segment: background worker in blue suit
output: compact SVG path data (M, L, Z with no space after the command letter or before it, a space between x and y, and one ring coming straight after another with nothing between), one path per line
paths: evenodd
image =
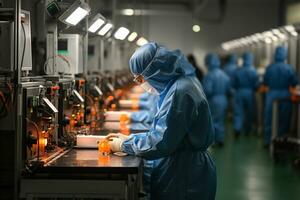
M225 64L223 68L223 71L227 74L230 79L231 84L232 83L234 72L238 69L237 62L237 58L236 54L230 54L228 58L227 57L227 62ZM234 102L233 98L234 98L235 91L233 87L232 89L232 85L231 85L229 94L227 96L229 103L229 109L228 115L230 119L232 118L232 114Z
M237 56L235 54L231 54L230 56L229 54L228 60L225 64L223 68L224 72L228 75L231 80L233 79L233 75L235 71L237 68Z
M208 68L208 73L204 78L203 83L204 91L207 97L212 114L215 132L215 141L219 146L223 146L225 133L224 122L226 114L227 104L228 106L226 95L229 91L230 87L230 80L228 76L220 69L220 61L217 55L213 54L208 54L205 59L205 63Z
M214 131L209 106L201 85L195 75L193 68L179 50L171 51L154 43L148 43L137 50L130 59L130 67L131 71L135 77L135 81L139 83L149 91L155 91L159 93L158 110L151 128L149 132L127 136L120 134L111 134L106 137L114 140L110 142L112 151L122 151L132 155L140 156L151 162L146 162L148 182L145 183L152 199L159 200L175 199L180 200L188 199L195 200L211 200L215 199L216 185L216 174L215 165L207 150L214 140Z
M255 113L255 92L259 85L259 80L257 75L256 70L253 66L253 55L247 52L243 54L243 66L237 69L233 75L232 86L235 90L234 101L234 125L235 137L237 138L240 134L243 128L246 132L246 134L251 133L253 130L254 117L253 113Z
M264 75L264 84L268 89L266 96L265 107L265 121L264 125L265 129L264 133L264 143L265 147L268 147L271 141L271 137L272 113L272 105L274 101L279 99L284 100L280 102L279 106L278 135L280 137L286 135L289 129L292 106L290 100L289 100L291 95L289 91L290 87L296 86L298 82L296 74L291 65L285 63L287 56L287 50L282 47L277 47L275 52L274 61L272 64L268 66Z

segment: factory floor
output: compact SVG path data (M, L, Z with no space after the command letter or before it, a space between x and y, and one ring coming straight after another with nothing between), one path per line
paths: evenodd
M217 166L218 182L216 200L286 200L300 200L300 170L294 169L290 163L284 164L275 164L270 157L268 151L262 148L261 138L253 135L248 137L244 135L237 140L234 139L231 126L227 125L226 139L224 148L214 148L210 150L215 160Z

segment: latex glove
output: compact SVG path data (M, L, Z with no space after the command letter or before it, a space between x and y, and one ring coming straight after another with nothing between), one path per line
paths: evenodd
M123 142L122 141L120 138L115 137L109 140L109 142L110 148L112 152L120 152L121 150L121 146Z
M121 147L124 141L128 139L129 136L119 133L111 133L109 134L105 137L105 138L110 141L109 142L111 149L114 152L119 152L121 151Z

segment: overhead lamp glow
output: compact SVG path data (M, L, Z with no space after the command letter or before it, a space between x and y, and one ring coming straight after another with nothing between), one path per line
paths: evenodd
M123 40L127 37L130 32L127 28L123 27L121 27L115 32L114 36L116 39Z
M120 12L124 15L129 16L133 16L134 14L134 10L132 9L124 9Z
M285 38L287 37L283 34L278 35L279 38L283 40L287 39Z
M228 43L224 43L222 44L221 45L222 49L226 50L226 51L230 49L230 45L226 44Z
M201 29L199 25L193 25L192 30L195 32L199 32Z
M99 35L103 36L111 29L113 25L110 23L106 23L108 24L104 24L106 25L102 28L101 29L98 33Z
M264 37L272 37L273 35L274 34L270 31L266 31L262 33Z
M148 43L148 42L145 38L141 37L137 40L136 44L139 46L142 46Z
M89 5L81 0L77 0L59 17L59 20L69 25L73 26L77 25L80 21L88 15L90 11L90 9Z
M297 35L298 37L298 33L295 31L294 31L290 33L291 35L296 37Z
M80 7L78 7L66 20L66 22L71 24L74 25L78 24L86 15L87 17L88 11L85 10Z
M132 32L128 37L128 41L130 42L134 41L137 37L139 35L135 32Z
M105 21L104 19L99 17L101 15L95 17L99 19L97 19L89 26L88 31L94 33L103 25L104 25Z
M291 25L288 25L284 27L286 31L287 30L289 32L294 32L295 31L295 27Z
M280 35L281 33L278 29L274 29L273 28L272 33L276 35Z
M275 42L279 41L277 40L279 39L275 36L272 36L271 39Z
M272 40L269 38L265 38L265 40L264 40L266 44L268 44L272 43Z

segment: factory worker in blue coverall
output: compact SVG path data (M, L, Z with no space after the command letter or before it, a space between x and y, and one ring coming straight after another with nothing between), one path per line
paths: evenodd
M243 61L243 66L237 69L233 75L232 86L235 90L234 101L234 124L235 138L239 137L242 130L246 131L246 134L252 133L253 129L254 122L255 104L255 92L259 85L259 81L258 76L254 67L253 66L253 55L247 52L242 55Z
M238 68L237 63L237 58L236 54L230 54L226 63L223 68L223 70L227 75L230 79L231 83L232 82L234 71ZM234 105L233 99L235 91L234 90L231 85L229 94L227 96L229 103L229 113L230 119L232 115L233 103Z
M228 76L220 69L220 61L218 56L214 54L208 54L205 58L205 63L208 68L208 72L203 81L203 85L204 91L207 97L212 114L215 132L215 142L219 147L223 146L225 133L224 122L226 113L227 105L227 100L226 95L230 89L230 80Z
M292 66L286 63L287 54L287 50L282 47L277 47L275 52L274 61L271 65L268 66L264 75L264 84L268 89L266 94L265 107L265 120L264 127L265 125L264 143L264 147L268 147L271 141L272 111L272 105L275 100L279 99L286 100L279 104L278 136L281 137L287 134L289 128L291 117L292 105L289 100L291 95L288 88L296 86L298 82L296 74Z
M157 200L211 200L215 199L216 187L216 171L214 162L207 150L214 140L214 131L209 106L201 85L195 75L193 67L189 64L185 57L179 50L171 51L154 43L148 43L137 50L132 56L130 60L130 68L137 82L148 92L153 92L159 95L159 100L157 106L158 110L156 114L151 128L148 132L126 136L119 134L110 134L106 137L111 140L110 143L112 151L122 151L131 155L140 156L145 159L144 170L144 182L146 190L150 195L150 199Z
M229 76L230 80L232 80L233 76L234 73L237 68L237 56L235 54L231 54L228 58L228 60L226 64L224 65L223 69L225 73Z

